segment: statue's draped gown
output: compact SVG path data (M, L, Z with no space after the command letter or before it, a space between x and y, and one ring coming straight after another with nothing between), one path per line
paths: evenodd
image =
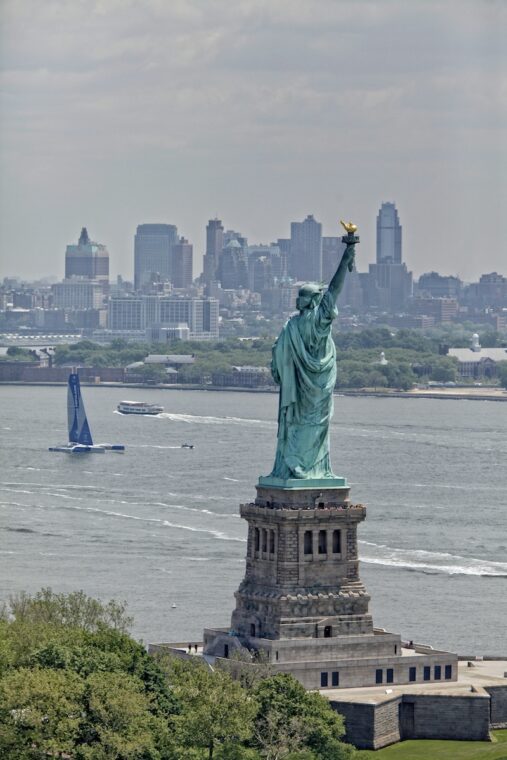
M280 385L277 448L275 462L271 476L284 479L299 478L333 478L329 454L329 425L333 410L333 391L336 379L336 350L331 334L332 321L338 314L333 296L327 290L317 307L307 308L287 321L273 347L272 372L275 382Z

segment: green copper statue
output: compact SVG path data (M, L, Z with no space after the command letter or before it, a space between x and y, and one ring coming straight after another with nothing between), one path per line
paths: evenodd
M357 228L351 222L346 225L342 223L348 233L342 239L346 246L340 263L326 291L319 285L312 283L306 284L300 288L296 306L299 312L287 321L273 347L271 371L275 382L280 385L277 448L275 462L271 475L259 481L275 481L336 479L331 467L329 449L329 426L333 411L333 391L336 379L336 350L331 334L332 321L337 315L336 300L343 287L347 269L352 272L354 261L355 245L360 239L354 234Z

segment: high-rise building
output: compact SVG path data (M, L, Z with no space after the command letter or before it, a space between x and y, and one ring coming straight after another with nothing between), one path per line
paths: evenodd
M395 204L391 202L383 202L377 217L377 240L376 263L369 266L369 282L366 295L366 301L368 305L392 312L403 311L409 298L412 294L412 273L407 270L406 264L402 263L402 229Z
M303 222L291 222L291 236L289 266L289 275L297 280L306 281L320 281L322 277L322 225L315 220L313 215L309 215Z
M390 202L383 202L379 211L377 218L377 243L376 260L377 264L390 263L397 264L401 264L402 260L402 228L399 221L398 212L394 203Z
M97 281L107 285L109 281L109 254L105 245L90 241L87 229L83 226L77 245L68 245L66 249L65 258L65 279L69 279L75 277L79 277Z
M185 289L191 286L193 278L193 246L184 237L180 237L179 242L172 246L172 283L175 288Z
M420 276L417 286L417 291L419 295L430 296L434 298L453 298L458 299L461 293L462 287L462 282L457 276L443 276L438 273L433 271Z
M177 227L169 224L142 224L137 227L134 248L134 286L137 291L148 287L154 278L159 282L172 281L172 247L178 243Z
M335 273L340 262L346 245L342 242L341 236L327 236L322 238L322 280L326 283L330 282L331 279Z
M206 230L206 251L203 262L204 280L207 285L216 280L220 256L222 252L224 244L224 228L221 220L216 218L209 221Z
M248 257L246 251L236 238L231 238L224 248L221 254L216 278L220 280L223 289L234 289L247 288L249 284Z

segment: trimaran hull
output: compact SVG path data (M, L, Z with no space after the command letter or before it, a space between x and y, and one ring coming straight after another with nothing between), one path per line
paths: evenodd
M121 445L106 444L94 444L92 438L81 394L79 377L77 373L70 373L68 383L68 396L67 403L69 443L50 447L48 451L78 454L83 453L104 453L105 451L122 452L125 450L125 446Z

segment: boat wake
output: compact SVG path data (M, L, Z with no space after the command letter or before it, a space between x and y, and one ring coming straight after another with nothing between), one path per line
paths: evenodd
M489 577L507 577L507 562L502 562L463 556L442 552L433 552L422 550L416 550L398 549L366 541L357 542L366 548L360 552L360 561L364 563L402 569L409 571L431 574L463 575Z
M225 425L240 425L267 428L272 428L276 426L276 422L250 418L228 417L201 416L185 414L165 413L157 414L157 418L170 420L174 422L183 422L189 424L202 424Z

